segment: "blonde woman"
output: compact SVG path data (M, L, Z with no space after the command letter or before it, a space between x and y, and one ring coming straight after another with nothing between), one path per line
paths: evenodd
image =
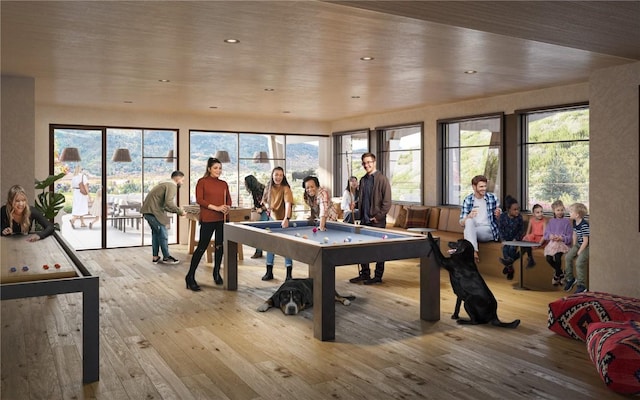
M54 225L48 220L44 216L37 208L28 205L25 189L18 185L14 185L9 189L6 205L2 206L0 211L1 215L1 232L2 236L7 236L17 234L28 235L27 240L33 242L45 238L53 233L54 229ZM44 229L41 231L29 234L32 230L34 220Z

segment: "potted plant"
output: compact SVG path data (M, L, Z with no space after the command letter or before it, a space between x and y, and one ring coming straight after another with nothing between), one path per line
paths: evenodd
M40 181L36 179L35 182L35 189L39 189L43 191L35 198L35 207L40 210L47 219L53 221L59 212L64 207L65 197L63 194L52 191L46 191L50 186L58 180L64 177L66 173L61 173L57 175L50 175L44 180ZM55 223L55 229L60 230L59 224Z

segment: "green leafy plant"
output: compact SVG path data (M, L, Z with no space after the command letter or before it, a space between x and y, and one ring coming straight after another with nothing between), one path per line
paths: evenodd
M65 197L63 194L47 190L50 186L58 180L64 177L66 173L61 173L57 175L50 175L44 180L40 181L36 179L35 182L35 189L40 189L42 192L38 194L35 203L35 207L39 209L47 219L52 220L57 216L60 210L64 207ZM59 230L60 228L56 222L55 229Z

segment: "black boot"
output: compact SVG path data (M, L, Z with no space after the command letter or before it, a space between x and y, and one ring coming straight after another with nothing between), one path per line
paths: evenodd
M260 250L256 249L254 253L251 257L252 259L261 258L262 256L262 250Z
M214 266L213 274L213 278L216 285L221 285L223 284L223 280L220 274L220 266L218 265L219 266Z
M263 281L266 281L274 279L273 272L273 265L267 265L266 267L266 271L265 275L261 278Z
M188 275L185 277L186 287L188 289L189 289L193 291L200 291L201 289L197 283L196 282L194 276Z
M292 266L290 267L286 267L286 276L285 280L289 280L293 279L292 276Z
M376 268L374 272L374 277L371 279L365 280L363 283L366 285L378 284L382 283L382 278L384 271L384 264L381 265L381 263L377 263Z
M370 280L370 270L366 264L362 265L360 265L360 269L359 274L358 276L349 280L350 283L360 283L365 281ZM367 269L363 267L366 265Z

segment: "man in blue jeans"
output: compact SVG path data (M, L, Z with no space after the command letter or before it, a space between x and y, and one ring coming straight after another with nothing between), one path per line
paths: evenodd
M171 175L171 179L160 183L151 189L145 199L141 208L141 212L151 228L152 234L152 244L153 264L160 262L159 251L161 249L163 256L162 262L166 264L176 264L180 262L170 255L168 245L168 235L166 226L170 223L170 219L166 213L167 212L175 213L179 215L184 215L184 210L176 205L175 200L178 188L181 186L184 180L184 173L180 171L174 171Z

